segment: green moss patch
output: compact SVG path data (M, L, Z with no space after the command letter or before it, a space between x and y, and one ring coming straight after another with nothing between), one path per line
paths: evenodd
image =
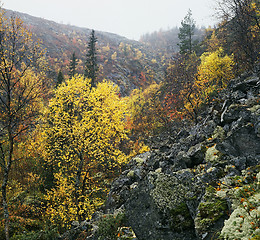
M191 229L194 225L193 219L192 219L188 208L186 204L187 203L181 203L179 206L174 209L170 210L171 221L170 222L171 228L178 232L180 232L186 229Z
M195 219L195 226L199 234L203 234L205 232L215 223L221 218L227 215L228 208L227 204L225 200L219 197L217 197L215 193L216 193L215 189L211 186L206 189L205 197L204 195L204 201L202 201L199 205L198 210L199 210L198 214Z

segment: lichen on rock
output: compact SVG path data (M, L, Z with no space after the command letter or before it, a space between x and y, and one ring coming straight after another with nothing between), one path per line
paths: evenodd
M220 151L216 149L216 145L213 146L207 149L205 156L205 161L208 163L216 164L220 162L220 160L223 155Z
M218 139L216 140L223 141L225 138L225 131L221 126L217 126L214 131L212 135L212 139L214 140Z
M166 209L171 210L182 203L183 202L185 198L184 197L186 193L189 190L184 185L180 183L176 177L172 176L168 176L162 173L161 174L157 174L157 177L154 183L155 187L151 192L152 197L159 209Z
M244 209L246 208L240 207L239 207L233 211L229 219L225 221L225 224L221 232L221 236L226 240L237 239L245 240L252 239L259 239L260 235L260 229L255 227L256 223L255 221L256 219L260 220L260 207L249 212ZM259 200L259 196L258 196L258 202ZM257 238L252 238L255 237Z

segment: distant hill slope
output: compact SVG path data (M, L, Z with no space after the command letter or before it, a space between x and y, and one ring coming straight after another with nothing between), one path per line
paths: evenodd
M167 30L161 30L150 33L145 34L140 38L140 42L146 44L154 49L164 54L164 55L169 57L180 50L178 45L179 41L178 35L179 33L179 29L178 27L174 27L174 28ZM193 38L200 41L203 39L205 32L205 28L197 28L196 26Z
M100 68L99 81L105 78L111 80L119 86L123 95L129 94L133 88L145 87L154 82L160 82L163 77L163 70L160 61L160 56L150 47L145 44L114 34L106 32L96 31L96 36L98 39L97 50L98 48L98 61ZM74 51L79 60L78 67L78 73L83 73L87 44L90 35L91 29L62 24L36 17L31 16L23 13L6 10L6 16L10 17L13 14L21 18L26 26L42 41L42 45L46 50L46 56L50 64L50 75L53 80L56 80L57 73L61 68L65 75L68 74L69 62Z

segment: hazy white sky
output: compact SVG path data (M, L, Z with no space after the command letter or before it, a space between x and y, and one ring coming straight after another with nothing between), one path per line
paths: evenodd
M193 17L198 25L203 26L213 25L216 21L212 16L215 0L2 0L3 6L5 8L30 14L31 15L44 18L49 20L53 20L59 23L69 24L104 31L116 33L129 38L138 40L141 35L146 33L174 27L179 24L186 14L189 8L192 9Z

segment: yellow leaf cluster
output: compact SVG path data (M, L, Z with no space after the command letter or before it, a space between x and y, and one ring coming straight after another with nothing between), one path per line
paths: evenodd
M165 123L164 118L164 114L160 99L159 100L160 92L160 84L153 84L143 91L140 89L136 89L132 91L130 98L129 96L128 103L130 116L128 120L128 128L135 134L147 134L147 135L155 133L160 128L164 127Z
M47 208L46 215L50 221L54 224L58 225L60 227L60 231L70 228L71 224L70 223L75 220L79 221L78 216L77 218L78 208L80 209L79 214L84 214L85 218L90 218L94 212L96 208L101 206L103 204L103 200L97 197L92 199L91 195L98 189L95 185L86 195L82 196L83 200L77 206L73 200L72 195L75 191L73 182L69 180L69 178L63 176L61 172L54 175L57 182L58 187L48 191L45 197L47 201Z
M225 88L227 84L234 76L233 70L234 64L233 58L232 56L224 55L224 51L221 47L219 49L211 53L212 52L205 52L201 57L201 63L198 69L198 79L197 83L198 85L203 87L204 88L210 88L210 86L215 86L221 88Z
M98 191L105 193L107 187L100 185L104 184L104 177L110 174L115 168L120 169L120 166L127 161L127 157L119 148L121 142L127 138L125 127L125 118L127 114L127 109L125 100L120 98L118 88L111 83L104 81L98 84L96 88L90 88L90 80L79 75L68 80L59 87L55 92L54 96L46 110L42 120L44 124L42 135L46 150L47 164L57 171L54 176L56 186L49 191L46 197L48 201L48 209L47 214L55 224L62 223L66 224L81 217L88 218L93 212L103 201L100 197L100 194L93 194ZM99 172L103 172L102 177L97 177Z
M50 123L46 127L46 136L55 136L57 140L64 141L66 138L67 146L62 146L71 149L66 151L64 158L68 160L75 154L82 152L90 159L97 160L100 162L112 157L115 162L122 154L117 149L119 143L127 137L124 127L124 121L127 110L126 104L119 96L117 87L105 81L97 85L97 88L90 89L90 81L82 76L78 76L62 84L57 90L45 113L45 118ZM50 145L53 148L60 148L60 142L56 141Z
M198 68L197 78L194 83L192 92L189 97L188 101L185 102L184 106L188 111L192 111L194 108L198 108L201 104L205 103L213 98L214 94L221 90L225 88L230 80L234 77L233 69L234 65L233 56L224 55L224 52L222 48L220 48L213 52L205 52L201 57L201 63ZM181 93L185 95L185 92Z

